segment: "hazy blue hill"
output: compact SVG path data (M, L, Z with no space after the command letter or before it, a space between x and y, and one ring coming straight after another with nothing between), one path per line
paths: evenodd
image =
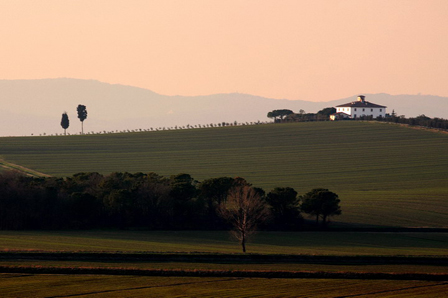
M236 121L243 122L270 120L265 116L269 110L280 108L314 110L322 105L322 103L270 99L244 94L218 94L214 95L189 97L183 96L166 96L141 88L103 83L98 81L60 78L60 79L24 80L0 80L0 100L3 104L0 110L0 117L5 120L6 125L0 126L0 135L26 135L46 133L61 133L60 122L61 114L67 110L71 122L68 132L75 133L80 132L80 125L76 113L76 105L81 104L87 105L88 115L85 125L86 131L120 130L180 125L189 125Z
M268 121L267 112L274 109L290 109L296 112L302 109L308 112L316 112L323 108L355 100L356 96L339 100L320 102L267 98L246 94L235 93L200 96L169 96L158 94L152 91L136 87L104 83L93 80L61 78L57 79L25 80L0 80L0 116L3 125L0 126L0 136L62 133L60 125L61 115L66 110L70 119L69 133L80 133L80 124L76 114L77 104L87 105L88 117L85 123L85 131L109 131L154 128L226 122L241 122ZM394 109L399 115L414 116L425 114L432 117L447 117L448 105L448 98L434 96L412 95L365 94L368 100L388 107L388 112Z

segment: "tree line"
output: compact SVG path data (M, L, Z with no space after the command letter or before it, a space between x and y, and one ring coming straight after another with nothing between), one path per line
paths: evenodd
M397 116L394 110L391 115L387 117L379 117L374 120L378 120L376 121L395 123L411 125L412 126L419 126L436 129L444 130L448 130L448 119L438 118L437 117L433 118L428 117L423 114L416 117L407 118L404 116Z
M423 114L416 117L411 117L407 118L403 115L398 116L393 109L392 114L386 114L386 117L381 117L381 116L374 118L371 116L362 116L355 119L349 119L352 120L361 120L359 121L365 120L370 121L374 120L375 121L393 123L410 125L411 126L419 126L434 129L444 130L448 130L448 120L441 118L431 118Z
M407 118L403 115L398 116L393 109L392 114L386 114L386 117L381 117L373 118L373 116L361 116L354 119L343 119L346 120L358 121L367 120L374 120L384 122L404 124L415 126L419 126L443 130L448 130L448 120L441 118L431 118L423 114L416 117ZM316 113L307 113L303 110L299 110L299 113L294 113L293 111L285 109L275 110L268 112L267 117L274 119L274 123L292 122L315 121L328 121L330 115L336 112L335 108L328 107L321 110Z
M318 121L324 121L329 120L330 115L336 112L336 108L329 107L321 110L316 113L307 113L301 108L298 113L294 113L292 110L284 109L275 110L268 112L267 117L273 119L275 123L292 122Z
M96 172L78 173L66 178L25 176L13 171L0 172L0 229L6 230L33 229L86 229L103 228L169 230L181 230L186 229L203 230L242 229L237 225L242 223L247 229L248 236L254 229L275 230L298 230L304 227L303 213L313 216L319 226L327 226L329 217L341 213L338 196L327 189L315 189L301 196L291 187L277 187L267 193L263 189L255 187L242 178L220 177L197 181L188 174L179 174L166 177L153 173L141 173L115 172L105 176Z

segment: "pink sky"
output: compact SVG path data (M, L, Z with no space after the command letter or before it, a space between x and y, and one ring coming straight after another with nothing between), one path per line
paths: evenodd
M269 0L180 0L176 1L164 0L51 0L0 0L0 79L31 79L64 77L96 80L146 88L165 95L198 95L237 92L269 97L318 101L326 101L351 96L359 93L424 94L448 96L448 0L309 0L305 1Z

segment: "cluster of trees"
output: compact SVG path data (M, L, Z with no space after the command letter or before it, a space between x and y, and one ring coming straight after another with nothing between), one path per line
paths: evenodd
M394 110L391 115L387 117L379 117L374 120L385 122L398 123L402 124L406 124L414 126L419 126L444 130L448 130L448 120L440 118L431 118L424 115L423 114L416 117L407 118L404 116L397 116Z
M87 106L79 104L81 105L78 105L77 110L78 118L80 119L82 127L81 134L85 134L83 132L83 123L86 118L87 120L87 112L86 107ZM66 129L68 129L69 125L69 118L66 112L62 113L61 126L64 130L64 135L66 135Z
M274 110L270 112L268 112L267 117L275 120L273 121L275 122L282 122L286 116L294 114L295 113L291 110L287 109L281 109L277 110Z
M287 187L276 187L267 194L263 189L254 187L243 178L224 177L207 179L201 182L196 181L188 174L180 174L166 177L153 173L137 173L117 172L106 175L95 173L79 173L67 178L23 176L15 172L4 171L0 173L0 229L57 229L128 228L159 229L212 229L216 230L232 228L240 231L239 223L243 226L247 235L257 227L270 230L296 230L302 228L303 220L301 212L315 216L320 225L327 225L329 216L341 214L337 195L325 189L316 189L300 197L294 189Z
M298 113L294 113L293 111L285 109L278 110L274 110L270 112L268 112L267 117L269 118L273 118L275 123L290 122L318 121L324 121L329 120L330 115L336 112L336 108L329 107L321 110L316 113L307 113L301 109Z

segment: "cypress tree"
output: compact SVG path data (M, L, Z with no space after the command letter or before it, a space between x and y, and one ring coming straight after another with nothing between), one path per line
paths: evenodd
M66 135L66 130L69 126L69 120L68 116L66 112L65 112L62 114L61 125L64 130L64 135Z

